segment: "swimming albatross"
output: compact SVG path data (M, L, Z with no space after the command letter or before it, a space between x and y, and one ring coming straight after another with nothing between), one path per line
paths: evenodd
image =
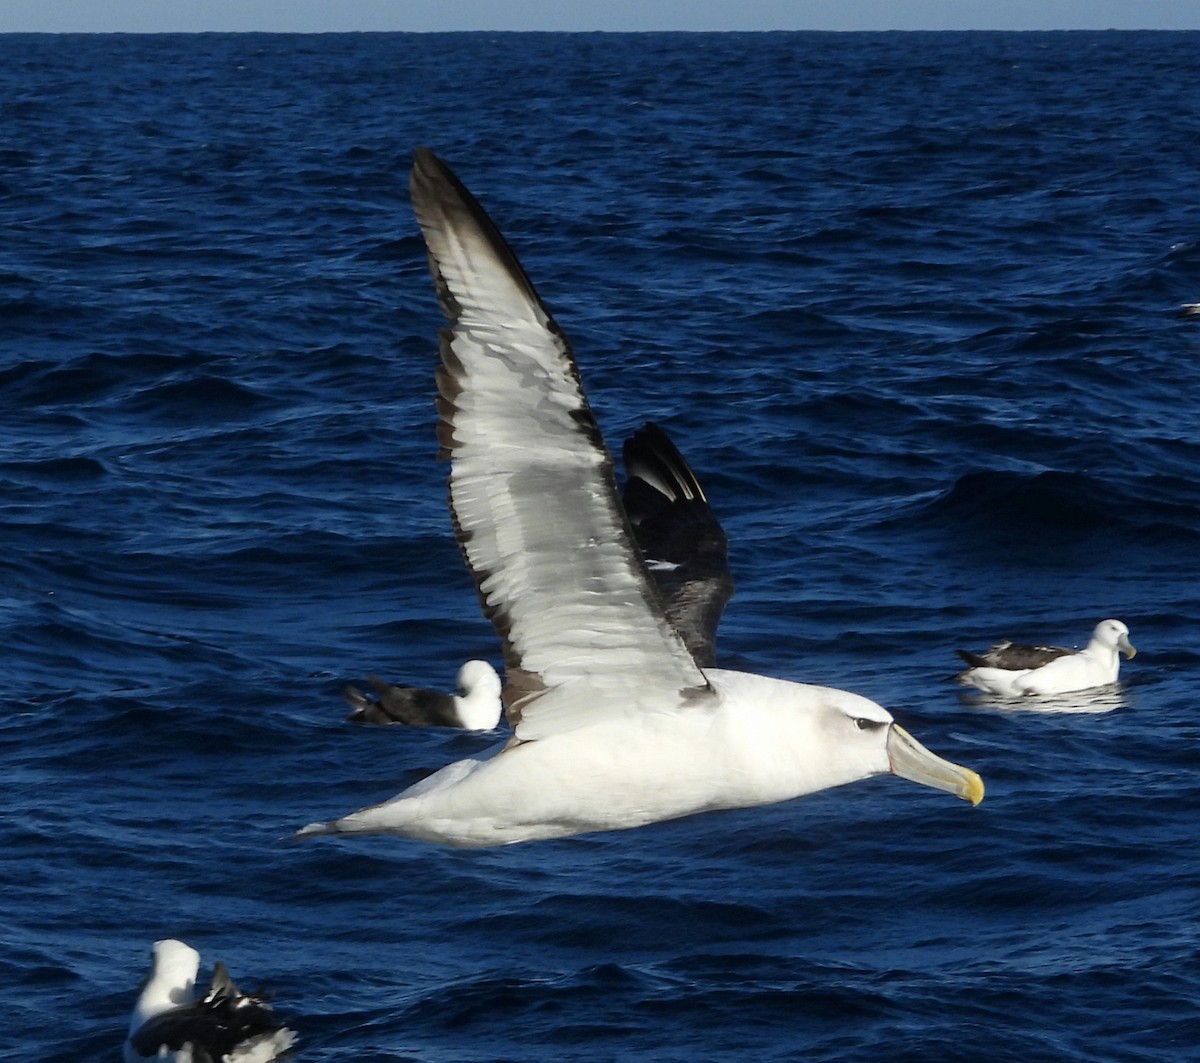
M1130 641L1128 627L1118 619L1107 619L1097 625L1087 646L1078 651L1048 646L1019 644L1004 640L982 654L960 649L955 652L969 666L956 677L959 682L993 695L1010 697L1049 696L1114 684L1119 676L1120 654L1132 659L1137 652Z
M492 730L498 725L502 711L500 678L491 664L481 660L469 660L458 671L456 695L422 688L391 685L375 676L369 676L368 680L378 696L376 701L353 686L348 686L343 694L355 710L347 718L354 723L377 724L395 723L423 727L437 726L481 731Z
M201 999L193 995L200 962L199 952L180 940L166 939L155 942L152 952L152 971L135 1005L123 1051L125 1063L140 1063L145 1060L170 1060L181 1063L269 1063L284 1054L295 1042L295 1033L281 1024L263 997L244 993L233 983L223 962L215 963L209 990Z
M502 639L506 664L505 707L514 735L494 756L454 762L385 803L302 829L298 834L389 833L457 846L488 846L643 825L705 811L771 803L889 772L978 803L984 794L980 776L927 751L874 702L849 692L699 666L673 624L638 554L629 520L619 501L611 458L586 397L571 348L496 226L445 164L423 147L416 152L410 187L442 310L451 326L440 334L438 441L450 462L449 489L454 528L486 613Z

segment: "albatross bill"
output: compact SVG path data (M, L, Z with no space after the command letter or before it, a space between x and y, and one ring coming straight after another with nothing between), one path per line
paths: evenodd
M309 824L299 834L389 833L457 846L486 846L638 826L710 810L772 803L890 772L978 804L984 793L978 774L932 754L897 726L883 707L846 691L701 666L667 612L637 549L630 520L617 493L613 462L586 397L571 347L493 222L448 167L427 149L417 149L409 187L448 329L440 333L441 364L436 373L441 453L448 461L452 522L486 614L502 639L505 659L504 705L514 736L488 758L455 762L388 801L330 822Z

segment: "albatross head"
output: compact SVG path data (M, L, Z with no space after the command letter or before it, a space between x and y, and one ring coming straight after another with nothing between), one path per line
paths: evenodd
M942 758L927 749L898 724L886 709L866 697L840 689L792 682L746 673L714 669L705 672L724 704L728 726L724 736L729 748L736 751L738 763L757 780L758 803L788 799L887 773L952 794L976 806L984 797L984 784L976 772Z
M956 796L976 806L984 797L984 785L978 773L933 754L898 724L887 710L868 698L843 690L799 684L782 684L779 706L785 711L775 717L774 739L781 745L791 745L793 770L799 769L804 793L889 773Z
M938 756L925 747L895 721L889 712L869 699L848 692L830 690L822 700L823 716L822 729L827 736L824 746L831 760L829 771L853 771L855 765L860 766L860 777L873 774L891 773L922 785L953 794L976 806L983 800L984 784L976 772ZM838 767L837 761L846 761L846 767Z
M499 676L491 664L482 660L468 660L460 669L457 678L458 691L457 704L463 727L472 730L492 730L498 725L502 710L501 694L502 686Z
M1097 625L1093 634L1093 640L1108 649L1117 651L1128 659L1132 659L1136 655L1136 650L1130 642L1128 628L1121 620L1107 619Z

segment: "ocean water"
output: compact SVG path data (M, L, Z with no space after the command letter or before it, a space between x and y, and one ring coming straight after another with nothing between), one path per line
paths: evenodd
M152 940L180 936L247 985L269 984L308 1061L1122 1061L1187 1059L1200 1039L1200 725L1194 691L1200 669L1200 321L1179 311L1200 299L1200 34L1179 33L0 36L0 671L0 994L5 1059L116 1059ZM448 688L462 659L500 657L452 538L434 432L435 301L405 189L412 147L424 143L446 158L497 220L570 338L610 446L648 418L664 425L697 470L728 533L737 588L717 647L723 665L852 689L882 702L930 748L982 772L989 792L980 808L886 777L780 805L561 841L465 853L392 838L284 842L297 826L384 799L429 770L492 744L498 737L346 725L341 688L370 674ZM953 650L1005 635L1078 645L1105 616L1126 620L1139 651L1116 688L1056 705L1001 706L960 693Z

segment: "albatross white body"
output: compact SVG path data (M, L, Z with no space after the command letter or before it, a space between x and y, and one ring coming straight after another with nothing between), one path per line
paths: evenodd
M451 326L440 335L439 441L450 464L450 498L454 528L486 613L503 640L506 665L504 700L514 738L490 759L454 763L390 801L331 822L310 824L301 835L385 832L459 846L494 845L642 825L704 811L775 802L890 771L978 803L984 790L977 774L932 755L897 726L883 708L857 695L741 673L701 669L671 620L640 556L616 489L613 464L587 400L570 346L496 227L451 171L429 151L418 148L410 182L414 206L425 239L441 306Z
M706 673L714 694L699 705L684 703L647 712L633 707L608 713L597 722L514 745L495 756L453 763L391 800L327 824L313 824L305 833L390 833L457 846L488 846L638 826L706 811L772 803L893 771L936 788L965 793L963 771L923 750L879 705L852 693L732 671L711 670Z

